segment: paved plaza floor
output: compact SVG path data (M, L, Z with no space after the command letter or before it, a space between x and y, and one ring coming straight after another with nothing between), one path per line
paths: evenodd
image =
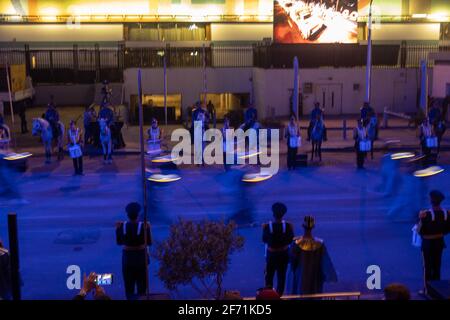
M438 160L446 171L436 176L420 180L412 176L412 167L406 163L401 164L393 190L385 192L386 178L382 163L385 142L392 139L402 140L395 149L413 150L418 148L415 132L398 119L393 129L381 130L375 160L368 160L367 170L356 171L350 131L347 140L342 140L341 119L329 120L330 140L324 144L325 152L322 163L313 163L307 167L288 172L285 168L285 143L281 143L281 168L278 174L266 181L250 185L240 183L240 177L244 172L257 170L250 166L225 174L220 166L205 167L181 166L176 170L182 180L162 186L149 185L149 215L155 242L164 240L168 236L169 225L179 217L192 220L238 218L240 223L238 232L246 238L243 250L233 255L223 288L240 290L243 296L251 296L263 285L264 259L261 238L261 224L271 219L271 204L282 200L288 207L287 219L295 224L295 234L301 234L301 221L305 215L315 215L317 223L315 235L324 239L336 268L339 282L325 286L327 292L360 290L367 297L381 295L381 290L369 291L366 285L368 265L378 265L382 270L382 287L392 282L404 282L414 293L422 289L422 267L420 250L411 246L411 229L415 218L414 207L428 207L425 193L434 188L442 190L448 198L445 204L450 207L449 181L450 152L444 150ZM66 270L69 265L79 265L83 272L114 273L114 284L105 289L115 299L125 298L121 270L121 248L115 244L114 224L125 219L124 207L129 201L141 201L141 192L137 127L129 127L122 130L128 147L115 157L113 165L104 165L98 156L85 156L85 176L72 176L72 161L67 157L64 161L45 165L41 148L36 137L17 134L14 143L18 151L30 151L35 155L30 158L28 171L14 177L24 202L20 203L0 198L0 237L7 243L7 213L13 211L18 213L23 297L27 299L69 299L76 293L66 288ZM156 274L159 264L153 258L150 265L150 290L155 293L168 293ZM82 113L81 108L60 108L64 122ZM450 253L446 251L443 258L442 278L450 279ZM198 298L193 290L186 286L175 298ZM233 217L244 206L250 214L244 217ZM44 110L36 108L29 112L29 118L40 114ZM443 143L446 148L450 146L448 134ZM309 152L310 146L303 146L300 152ZM167 133L176 126L169 126Z
M244 203L250 210L251 216L240 225L238 232L245 237L245 245L242 251L232 256L230 267L224 282L224 288L240 290L244 296L255 295L255 290L263 285L264 260L261 239L261 224L271 218L270 207L274 201L283 201L288 207L286 218L295 224L295 234L300 234L302 217L311 214L318 220L315 234L325 240L339 277L338 283L325 286L327 292L360 290L367 296L378 295L380 291L369 291L366 286L366 270L369 265L379 265L382 272L382 287L393 281L405 283L416 293L422 286L421 251L411 246L411 230L414 214L405 211L405 206L393 216L388 216L389 211L399 203L428 206L422 195L432 188L442 189L449 198L449 166L444 164L445 172L422 181L418 193L408 187L412 180L409 166L405 164L400 169L402 178L393 194L384 195L382 186L383 179L380 160L383 154L377 153L375 161L369 161L366 171L355 170L353 154L327 153L323 163L289 172L283 169L271 179L255 185L244 185L239 183L234 172L225 175L221 167L180 167L178 173L183 179L163 187L151 187L149 198L151 204L150 219L155 242L166 239L170 222L180 217L187 219L228 219ZM124 207L128 202L141 200L138 155L119 155L114 158L114 164L105 166L99 157L85 158L85 177L72 176L72 165L69 158L46 166L42 157L32 157L29 162L29 170L17 178L19 190L26 203L21 204L2 200L0 204L0 238L7 239L6 212L17 211L19 222L21 268L23 280L23 298L28 299L70 299L74 293L66 288L66 268L70 265L79 265L83 272L114 273L114 284L106 289L114 299L124 299L124 292L121 271L121 248L115 244L114 223L125 219ZM152 292L163 293L168 292L156 275L158 264L153 258L150 265L150 286ZM443 261L443 278L450 278L450 253L445 251ZM176 297L197 298L195 291L184 287ZM442 163L449 163L450 153L444 153L441 158Z

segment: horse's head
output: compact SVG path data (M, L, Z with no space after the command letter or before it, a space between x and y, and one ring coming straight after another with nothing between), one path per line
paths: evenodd
M32 122L32 135L35 136L41 133L43 129L43 125L42 121L38 118L34 118Z

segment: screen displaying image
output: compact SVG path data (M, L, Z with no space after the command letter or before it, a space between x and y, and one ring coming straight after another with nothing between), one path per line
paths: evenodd
M278 43L357 43L358 0L278 0L274 2L274 40Z

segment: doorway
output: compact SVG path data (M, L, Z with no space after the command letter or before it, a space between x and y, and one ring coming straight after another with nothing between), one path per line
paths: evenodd
M325 114L334 115L338 115L342 114L342 84L320 84L316 86L316 101L318 101L323 109Z

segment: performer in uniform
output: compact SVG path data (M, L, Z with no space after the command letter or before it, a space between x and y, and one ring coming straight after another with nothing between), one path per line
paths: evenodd
M318 116L323 117L323 110L324 109L320 108L320 104L319 102L315 102L314 104L314 108L312 110L310 114L310 122L308 128L308 136L307 140L310 141L311 136L311 132L313 128L315 122Z
M326 282L337 282L337 275L331 260L328 254L327 249L322 239L313 237L312 230L316 224L313 216L305 216L303 225L304 236L294 239L294 243L291 248L291 264L289 276L289 288L291 294L318 294L323 292L323 284Z
M71 120L67 135L68 139L68 148L71 159L72 157L74 168L74 175L83 175L83 160L82 145L83 143L81 130L77 127L75 121Z
M109 126L113 123L114 119L114 113L112 109L110 108L108 103L102 103L101 108L98 115L98 119L100 119L102 118L107 120L107 125Z
M126 297L129 301L134 298L145 295L147 290L147 271L148 259L147 246L152 245L152 239L149 225L144 226L144 223L139 221L139 214L141 210L141 206L137 203L133 202L128 204L126 208L127 215L129 219L127 222L120 222L116 224L116 236L117 244L123 246L122 261L122 269L125 286Z
M435 134L434 129L428 117L423 122L420 127L420 134L419 136L422 149L422 154L426 156L425 157L423 161L423 165L426 166L430 164L430 160L432 152L432 148L437 148L438 146L438 140Z
M161 145L162 131L158 125L158 122L156 118L152 118L151 126L148 130L148 135L149 137L147 141L148 148L148 152L153 152L160 151L161 149Z
M360 110L360 117L363 122L363 126L367 126L370 120L370 116L375 113L373 108L371 107L369 102L365 102L363 106Z
M363 169L364 167L364 162L366 154L366 151L362 150L361 146L361 142L366 141L368 141L368 135L367 130L363 123L363 122L362 118L361 120L357 121L357 126L354 130L354 134L353 135L355 142L355 149L357 157L357 165L358 169Z
M52 94L51 99L50 103L49 101L48 107L44 115L44 119L47 120L52 128L53 136L55 139L60 135L58 123L60 119L59 114L54 103L54 98Z
M286 206L281 203L276 203L272 205L273 216L275 220L263 225L263 241L266 245L266 266L265 283L266 287L273 287L273 281L275 273L277 273L277 293L281 296L283 295L285 287L286 273L289 261L289 246L292 241L294 236L294 232L292 224L282 220L287 210Z
M287 164L288 170L295 170L296 164L296 160L298 148L301 141L300 138L301 138L300 131L300 126L297 124L295 116L291 116L290 121L288 125L285 130L285 137L287 141L288 152L287 159Z
M421 211L419 215L418 231L421 236L422 240L421 250L423 255L424 275L424 288L425 294L428 290L428 281L441 280L441 263L443 250L445 247L444 236L450 232L450 213L445 209L441 207L441 204L445 198L443 194L440 191L434 190L429 193L431 205L430 209Z

